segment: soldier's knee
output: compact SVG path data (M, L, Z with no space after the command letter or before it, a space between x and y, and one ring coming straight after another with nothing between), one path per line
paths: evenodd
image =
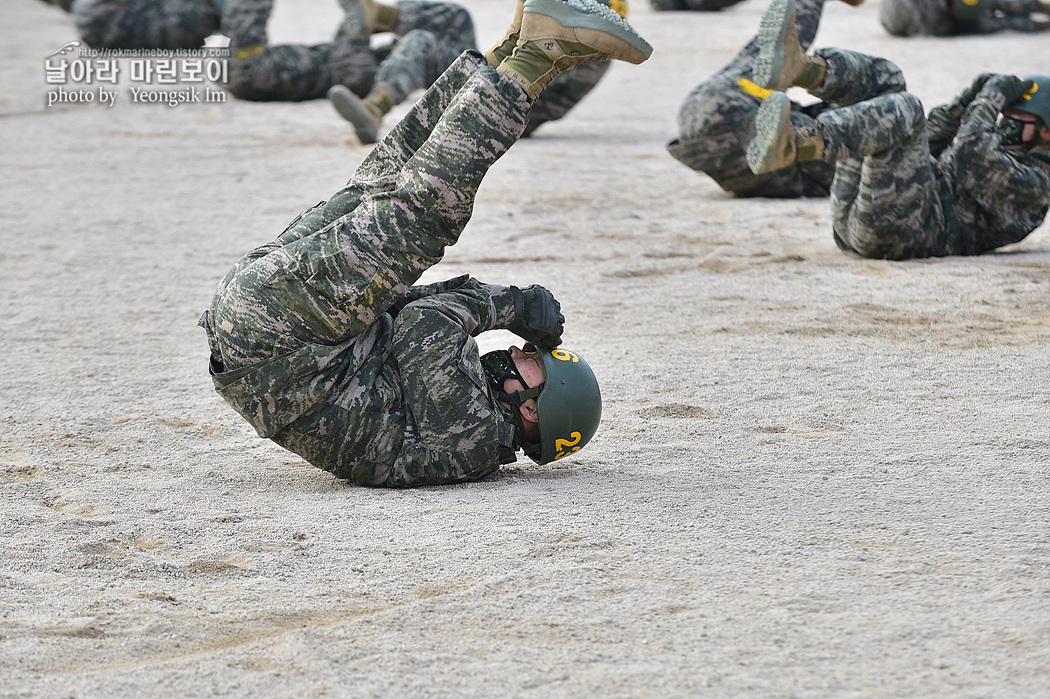
M918 97L909 92L900 92L892 95L897 103L897 110L901 117L906 121L912 132L916 131L924 125L926 120L924 108Z
M438 38L430 31L423 29L413 29L401 37L398 41L398 47L400 51L409 51L421 55L428 55L435 50L438 45Z

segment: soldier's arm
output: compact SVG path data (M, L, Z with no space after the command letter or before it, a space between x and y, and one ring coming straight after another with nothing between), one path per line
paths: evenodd
M957 182L981 207L989 223L987 249L1020 240L1037 227L1045 217L1050 189L1050 173L1032 164L1022 155L1003 148L999 136L994 129L997 117L1005 103L1014 101L1015 97L1004 95L996 81L992 80L968 106L952 147L955 152Z
M514 429L489 394L476 343L471 335L501 322L499 310L504 301L502 287L491 287L472 280L472 284L447 292L426 297L407 305L396 318L393 348L402 387L406 426L403 443L389 473L385 475L383 485L404 486L436 484L476 480L494 471L500 464L513 461Z

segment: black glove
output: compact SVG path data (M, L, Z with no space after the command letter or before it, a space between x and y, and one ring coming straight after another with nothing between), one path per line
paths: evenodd
M555 347L559 345L564 328L564 316L560 313L561 305L546 288L535 284L522 289L510 286L514 301L515 318L509 328L510 331L529 342L543 347Z
M1004 106L1008 106L1012 105L1020 100L1023 94L1034 86L1033 81L1025 81L1014 76L1002 75L992 75L985 83L983 89L1000 93L1005 98Z
M975 78L969 87L967 87L956 99L954 103L964 108L968 106L983 88L985 84L995 74L989 73L982 73Z

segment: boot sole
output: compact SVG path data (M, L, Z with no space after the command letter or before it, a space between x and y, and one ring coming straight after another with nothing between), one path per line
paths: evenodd
M758 34L759 54L754 63L752 74L752 81L760 86L770 89L778 89L778 79L784 68L785 60L783 46L793 14L795 0L773 0L761 18Z
M755 118L755 127L756 135L747 148L746 157L750 169L756 174L761 174L785 167L792 163L780 163L779 144L786 119L790 130L790 120L791 102L783 92L774 92L765 99L760 106Z
M529 19L523 19L521 38L527 40L556 39L582 43L603 53L609 58L639 65L652 55L652 46L643 38L618 14L605 6L589 0L525 0L524 15L540 15Z
M347 87L340 85L335 85L327 92L327 97L341 117L353 125L357 136L362 144L371 144L377 142L378 127L359 99Z

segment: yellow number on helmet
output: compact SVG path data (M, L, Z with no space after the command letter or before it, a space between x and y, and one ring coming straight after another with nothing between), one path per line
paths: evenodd
M556 359L563 361L579 362L579 357L575 354L566 350L556 349L551 351L551 355Z
M575 431L570 434L571 440L561 439L555 439L555 445L556 453L555 460L562 458L578 451L580 447L576 446L580 441L582 437L581 432ZM576 447L572 449L568 448Z

